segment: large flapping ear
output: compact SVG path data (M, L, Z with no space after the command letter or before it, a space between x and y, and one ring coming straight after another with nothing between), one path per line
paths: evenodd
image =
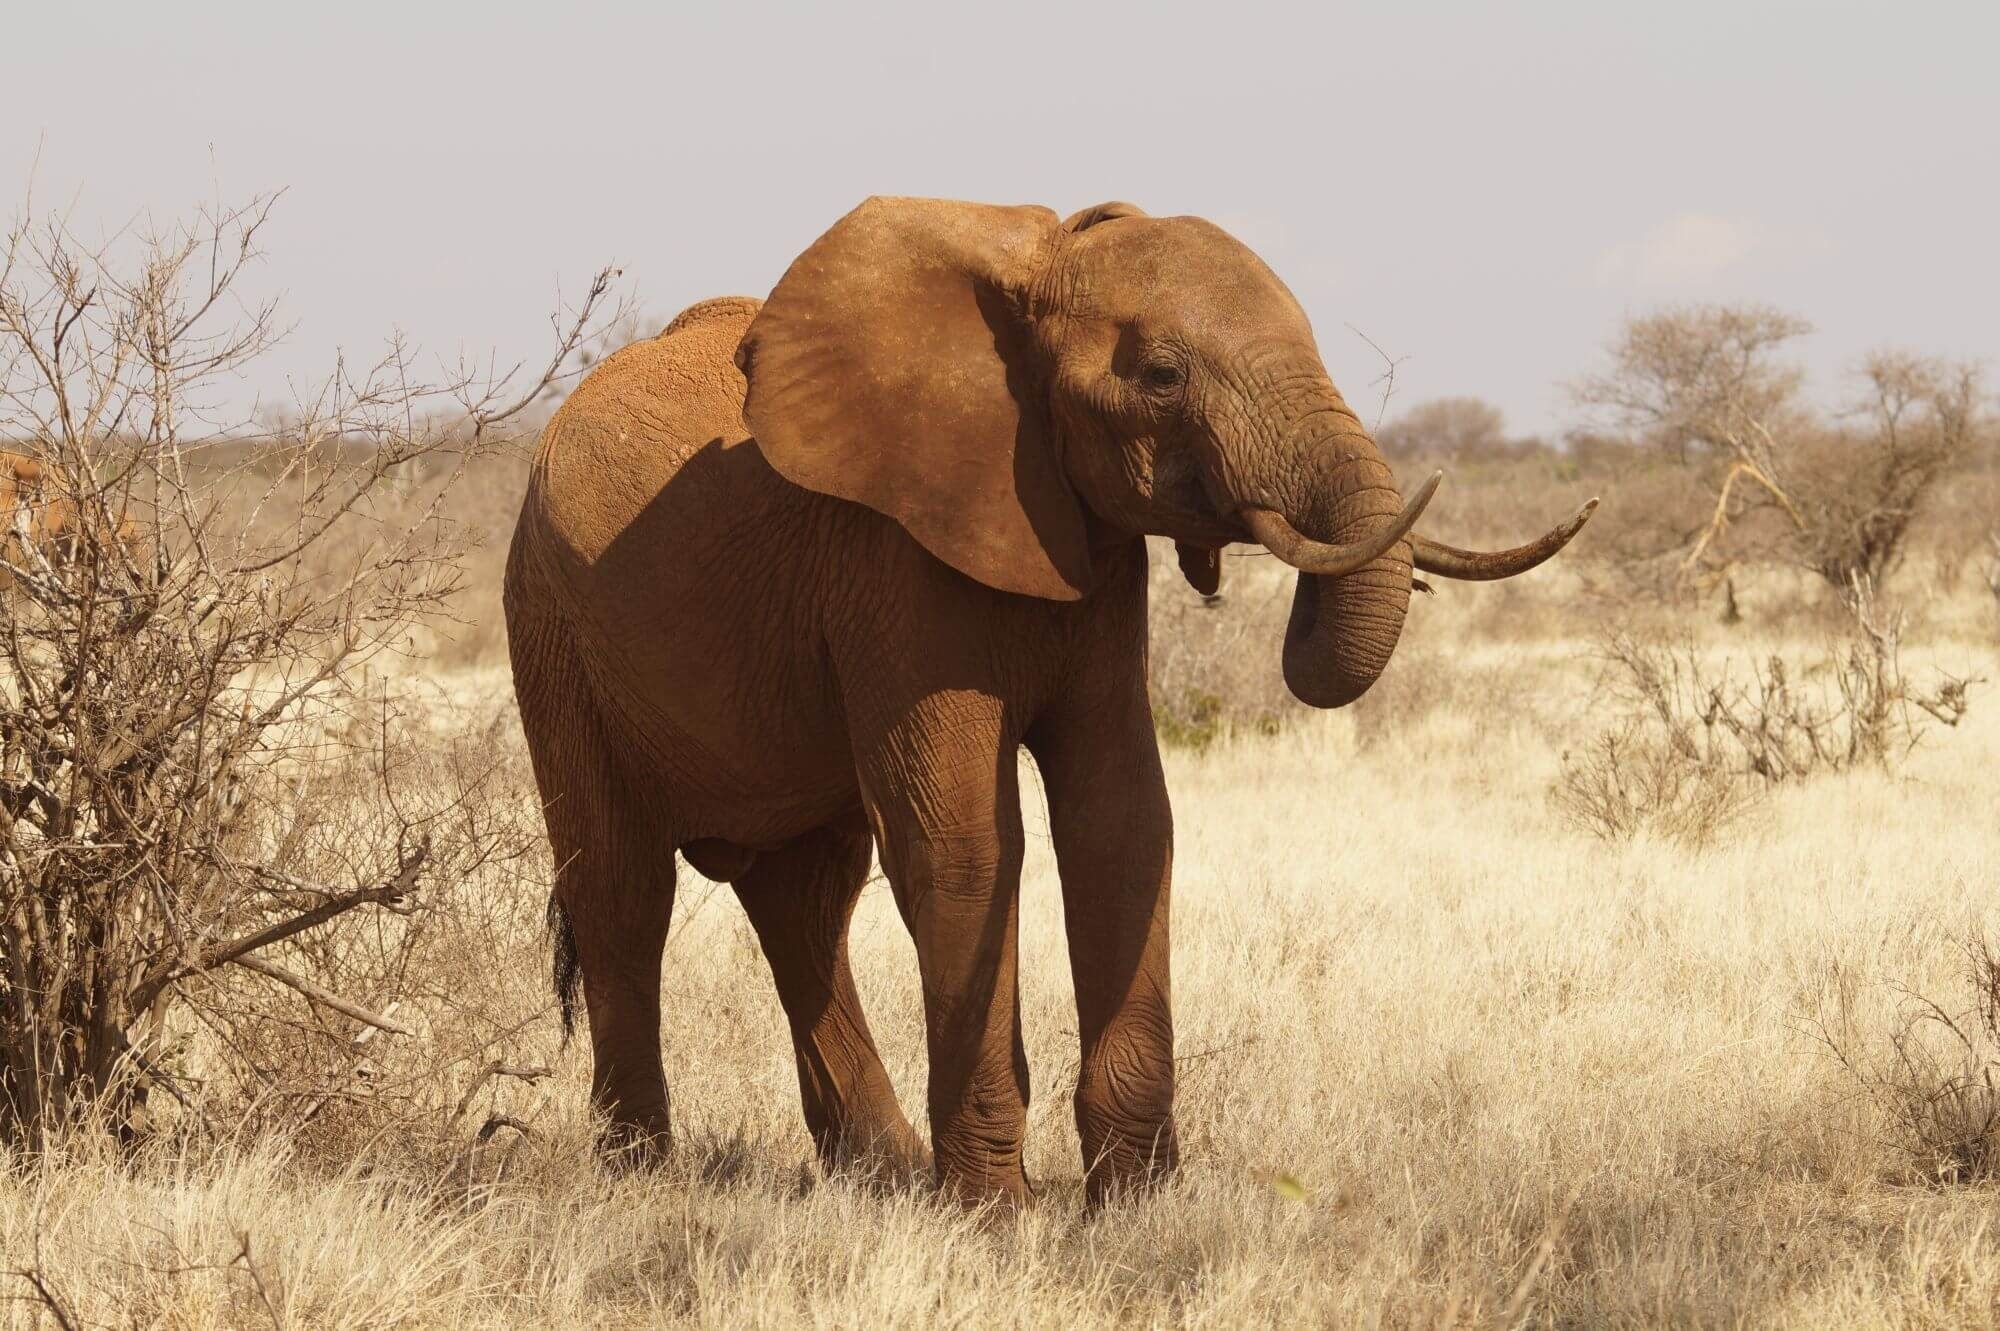
M1089 584L1089 556L1082 506L1060 469L1034 389L1027 293L1053 252L1058 222L1048 209L878 196L850 212L793 263L753 321L736 354L748 383L744 416L770 465L794 484L863 504L894 519L940 560L983 583L1005 591L1063 600L1076 599Z
M1062 226L1066 232L1081 232L1101 222L1130 217L1146 217L1144 210L1128 202L1113 200L1097 204L1074 213L1063 221Z

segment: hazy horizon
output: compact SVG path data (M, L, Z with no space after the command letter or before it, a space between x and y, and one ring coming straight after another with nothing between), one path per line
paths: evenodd
M1580 420L1561 385L1594 365L1620 318L1672 302L1764 301L1808 317L1819 331L1798 348L1820 399L1840 401L1843 373L1874 345L2000 362L2000 267L1989 254L2000 195L1992 169L2000 91L1983 65L2000 38L2000 7L1702 3L1637 11L1563 2L1523 8L1370 6L1305 16L1250 5L947 12L930 6L888 5L863 18L742 9L685 16L619 5L568 11L354 4L312 13L234 4L31 12L11 17L10 123L0 149L15 215L32 172L38 205L67 204L85 235L283 187L258 285L283 291L293 333L259 391L322 372L337 345L364 353L396 326L440 357L494 350L503 362L546 353L548 309L613 260L654 319L707 295L766 292L798 250L865 195L895 192L1046 204L1063 213L1108 198L1210 217L1257 249L1302 299L1336 378L1367 418L1379 407L1381 359L1349 326L1401 359L1390 416L1431 397L1473 394L1501 406L1512 432L1557 435Z

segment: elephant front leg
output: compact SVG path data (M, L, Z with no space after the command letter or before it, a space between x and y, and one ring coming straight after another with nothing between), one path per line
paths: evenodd
M1030 1087L1018 1007L1016 938L1019 859L1017 848L1003 847L999 858L951 850L954 862L933 860L936 847L926 847L911 858L931 861L909 875L912 929L917 942L924 992L929 1060L928 1099L936 1179L942 1191L973 1204L994 1198L1011 1205L1024 1204L1030 1192L1021 1160Z
M1020 1029L1017 988L1017 899L1023 844L1013 743L1006 741L998 703L983 699L969 712L961 695L952 707L928 698L902 715L864 754L861 776L886 871L916 945L924 997L929 1059L928 1098L935 1174L940 1190L966 1202L1024 1203L1030 1193L1021 1160L1030 1082Z
M1175 1087L1169 929L1172 823L1144 682L1104 697L1079 693L1028 735L1048 796L1052 837L1060 871L1069 953L1078 1007L1081 1054L1075 1108L1086 1173L1086 1206L1093 1211L1118 1193L1154 1183L1178 1166L1178 1145L1173 1113Z

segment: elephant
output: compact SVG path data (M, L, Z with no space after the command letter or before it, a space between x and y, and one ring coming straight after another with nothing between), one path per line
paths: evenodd
M1057 865L1082 1047L1073 1103L1091 1211L1177 1166L1169 934L1172 817L1148 696L1148 535L1172 538L1189 583L1213 593L1224 546L1255 543L1299 570L1281 657L1289 690L1313 708L1341 707L1370 688L1395 649L1417 571L1470 580L1513 576L1549 558L1577 532L1591 505L1531 545L1492 554L1452 548L1413 533L1438 476L1403 497L1371 436L1330 379L1299 301L1251 250L1208 221L1109 202L1062 219L1048 208L874 196L843 217L793 262L767 298L707 299L594 367L545 426L508 556L504 600L518 705L557 867L549 913L565 1025L582 990L605 1150L651 1160L669 1146L669 1096L661 1052L661 966L676 887L675 852L706 879L731 883L765 955L790 1029L806 1124L822 1166L924 1174L942 1195L972 1203L1026 1201L1022 1148L1029 1083L1017 999L1017 896L1024 847L1017 753L1025 745L1041 773ZM845 936L874 851L915 947L926 1024L928 1145L900 1108L858 1001Z
M76 562L92 548L91 535L95 533L95 548L105 550L117 545L128 555L138 547L142 537L141 528L120 503L114 515L92 522L88 515L93 511L104 513L104 506L79 501L77 490L62 470L41 456L0 449L0 560L0 596L6 596L17 586L17 570L24 570L31 581L38 575L61 577L59 571Z

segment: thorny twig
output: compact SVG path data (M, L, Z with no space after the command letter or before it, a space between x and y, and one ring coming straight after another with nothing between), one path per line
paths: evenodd
M1386 410L1395 390L1395 381L1398 368L1409 356L1392 357L1374 340L1352 323L1346 323L1346 327L1369 346L1382 359L1385 369L1370 383L1384 385L1371 431L1379 432Z

